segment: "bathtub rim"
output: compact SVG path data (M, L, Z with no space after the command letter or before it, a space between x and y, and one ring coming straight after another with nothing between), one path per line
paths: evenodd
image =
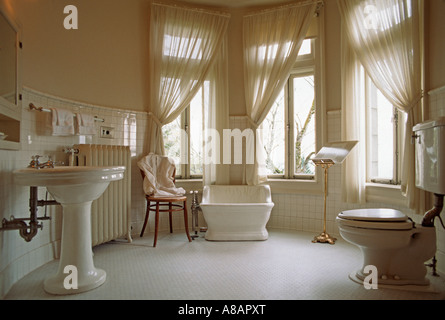
M261 205L274 204L272 198L272 194L271 189L269 185L256 185L252 186L248 185L207 185L203 187L201 203L200 205L256 205L260 204ZM251 189L251 188L265 190L266 194L265 199L264 198L259 202L209 202L210 193L216 189L230 189L228 188Z

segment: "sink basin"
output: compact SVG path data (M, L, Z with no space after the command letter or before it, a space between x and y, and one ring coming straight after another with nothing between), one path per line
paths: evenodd
M33 168L27 168L14 171L14 179L17 184L31 186L45 186L55 199L58 202L62 204L67 203L77 203L95 200L101 196L108 186L111 181L119 180L123 178L125 167L119 166L104 167L84 166L61 166L61 167L37 169Z
M42 186L55 185L78 184L101 181L110 181L122 179L125 168L124 166L111 166L107 167L85 166L58 166L60 167L38 169L30 168L21 169L14 171L14 178L16 182L22 185Z
M111 182L122 179L126 168L122 166L102 167L85 166L83 167L61 167L37 169L31 168L21 169L14 171L14 182L20 185L35 186L45 186L54 199L63 206L63 219L60 260L57 273L44 281L44 288L46 292L53 294L72 294L84 292L96 288L104 283L106 279L106 271L94 267L93 260L91 234L91 207L92 201L100 197Z

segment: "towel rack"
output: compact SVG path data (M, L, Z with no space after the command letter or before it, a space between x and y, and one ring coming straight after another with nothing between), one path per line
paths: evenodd
M32 103L30 103L29 106L30 110L35 110L43 112L51 112L51 110L50 109L46 109L42 107L38 107L36 106ZM94 120L97 121L101 122L105 122L105 120L97 117L98 116L94 116Z

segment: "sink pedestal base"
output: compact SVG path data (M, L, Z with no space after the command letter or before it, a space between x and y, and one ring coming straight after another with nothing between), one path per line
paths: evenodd
M91 290L98 287L104 283L106 279L106 271L94 267L93 258L91 234L91 207L92 201L74 204L62 204L63 210L63 219L61 249L61 256L57 273L44 281L44 290L49 293L62 295L79 293Z

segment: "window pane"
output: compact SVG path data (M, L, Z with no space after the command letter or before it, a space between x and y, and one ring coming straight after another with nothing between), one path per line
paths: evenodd
M312 40L310 39L303 40L303 41L298 54L300 56L310 54L312 53L312 46L311 48Z
M165 34L164 36L163 53L166 56L176 57L181 58L202 59L202 39L191 38L191 39L185 37L173 36Z
M293 78L293 86L294 126L294 146L293 144L295 155L295 174L315 174L314 164L310 159L315 152L315 102L314 79L314 75L309 76L297 77Z
M377 88L371 83L369 95L370 97L369 108L370 106L369 114L370 118L369 122L370 128L369 136L370 146L369 152L370 160L370 179L393 179L393 174L394 146L393 107Z
M266 60L264 59L271 60L272 60L276 58L278 51L279 44L272 44L270 45L263 45L259 47L258 51L259 61ZM312 53L312 40L310 39L306 39L304 40L303 40L302 44L298 53L298 56L307 55ZM290 53L291 42L286 42L283 48L283 49L286 54L284 56L288 57Z
M176 167L176 175L182 175L180 163L181 158L181 123L180 121L181 117L178 117L177 119L170 123L162 127L163 134L164 144L165 151L167 156L171 157L175 161Z
M267 174L284 174L285 166L285 143L284 112L285 108L284 99L284 91L283 89L262 124L262 131L264 146L266 157L266 164Z
M201 88L193 99L190 104L190 119L189 123L190 145L190 175L203 175L203 126L204 100L204 96L202 88Z

